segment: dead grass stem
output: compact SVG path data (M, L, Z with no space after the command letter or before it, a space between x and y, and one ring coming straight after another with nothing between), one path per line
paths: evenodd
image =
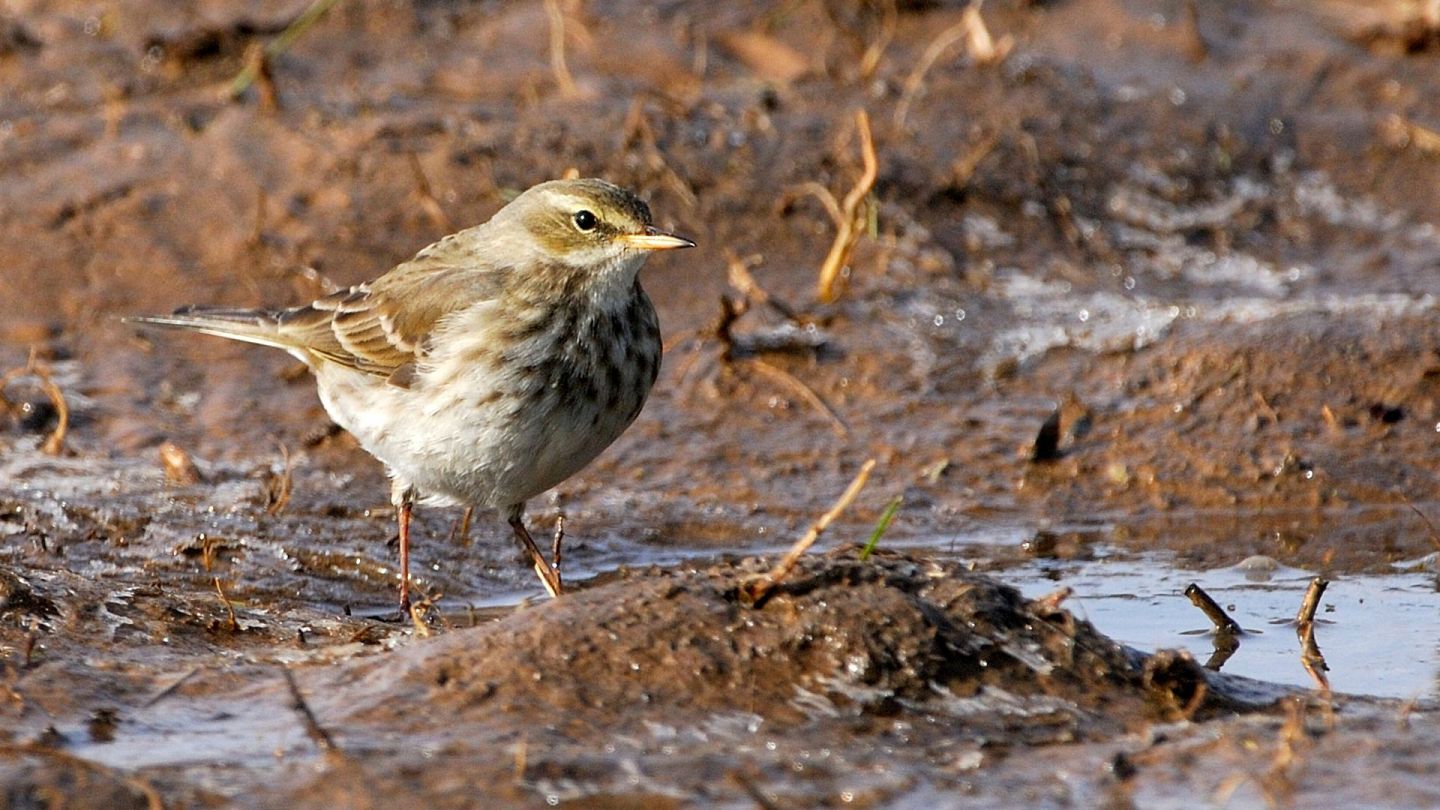
M829 510L815 520L801 537L768 573L742 587L742 594L750 604L759 606L772 590L783 582L800 559L838 517L851 505L865 485L876 464L873 458L866 461L846 489Z
M856 127L859 136L863 168L860 176L839 207L839 217L831 210L832 219L837 219L837 233L830 249L821 266L817 288L817 296L822 303L831 303L839 297L843 269L849 262L852 251L861 233L866 219L863 204L873 188L878 175L878 160L875 149L868 114L862 109L855 112Z

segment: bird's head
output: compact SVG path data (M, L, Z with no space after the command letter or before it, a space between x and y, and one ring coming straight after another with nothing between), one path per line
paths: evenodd
M653 224L648 205L629 191L600 179L576 179L545 182L528 189L498 213L492 222L523 233L526 240L534 249L539 263L557 269L563 268L589 276L591 281L629 285L649 252L694 247L693 241L658 230Z

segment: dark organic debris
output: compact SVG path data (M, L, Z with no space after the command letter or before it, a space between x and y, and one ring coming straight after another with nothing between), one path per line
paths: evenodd
M1061 435L1061 412L1057 407L1046 419L1042 424L1034 441L1030 457L1032 462L1040 463L1056 461L1062 456L1059 448Z
M37 594L29 582L7 567L0 567L0 617L7 616L15 613L43 618L57 615L59 611L55 603L47 597Z

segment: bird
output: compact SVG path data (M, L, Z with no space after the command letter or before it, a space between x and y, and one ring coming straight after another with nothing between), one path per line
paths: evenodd
M632 192L604 180L591 178L544 181L521 193L482 224L445 236L376 279L285 310L186 305L170 315L125 318L138 325L186 330L284 350L309 367L326 413L386 468L398 521L400 611L410 613L410 521L416 504L498 510L526 550L545 590L554 598L563 592L556 541L554 561L546 560L525 528L525 503L577 473L617 439L640 412L658 376L663 348L657 314L637 275L650 253L694 247L694 241L656 228L648 205Z

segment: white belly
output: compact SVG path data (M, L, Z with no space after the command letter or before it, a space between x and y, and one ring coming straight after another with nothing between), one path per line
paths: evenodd
M376 376L326 363L317 372L322 401L331 417L354 436L367 451L382 461L401 487L412 486L421 503L499 508L517 505L553 487L586 466L624 431L641 405L632 396L618 409L553 390L539 396L521 397L523 392L503 379L490 387L472 379L464 385L397 387Z

